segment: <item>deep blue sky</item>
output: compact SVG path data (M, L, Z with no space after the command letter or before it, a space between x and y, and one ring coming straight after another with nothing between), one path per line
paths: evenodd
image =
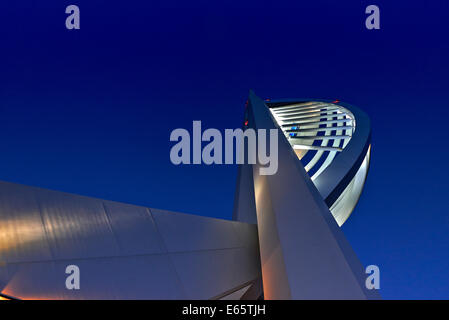
M222 218L231 218L236 175L236 166L173 166L169 160L171 130L179 127L190 128L193 120L202 120L203 127L232 128L241 127L245 100L250 87L264 98L313 97L327 99L337 98L364 109L371 116L373 130L371 169L360 202L343 229L364 264L378 264L381 271L381 293L384 298L449 298L449 211L447 207L449 87L449 5L447 0L421 1L280 1L192 1L142 0L116 1L79 0L67 1L24 1L0 2L0 179L113 200ZM381 9L381 30L369 31L364 28L365 6L376 3ZM65 6L76 3L81 8L81 31L65 30Z

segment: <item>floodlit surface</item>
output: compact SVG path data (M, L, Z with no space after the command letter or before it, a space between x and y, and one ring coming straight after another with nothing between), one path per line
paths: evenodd
M318 115L304 120L293 118L275 118L271 109L280 108L277 115L297 109L299 103L266 103L251 92L247 109L248 127L256 130L281 128L286 135L278 135L278 172L274 175L260 175L258 169L263 163L253 165L252 176L246 173L247 169L245 165L240 166L238 189L250 185L243 180L248 179L253 181L264 291L264 298L269 299L379 299L378 293L367 289L365 285L366 274L364 269L329 209L328 199L332 200L335 195L341 195L350 182L363 161L366 143L369 139L369 122L365 122L367 130L342 129L340 134L336 134L341 128L337 125L348 126L359 118L351 112L339 109L341 113L329 115ZM317 147L317 151L342 149L337 156L325 163L329 155L322 155L323 163L317 167L326 166L313 182L300 160L294 146L310 148ZM313 145L312 140L329 141L312 136L307 140L305 135L290 137L290 133L301 133L319 129L322 122L326 129L332 123L331 136L336 140L337 136L348 135L348 130L352 131L352 137L340 138L340 145ZM301 102L300 112L314 112L323 108L335 110L335 106L328 104ZM242 211L247 206L238 193L235 217L247 218ZM327 120L334 117L342 119ZM360 118L363 125L363 113Z
M319 101L286 103L279 105L266 104L251 92L244 126L256 129L281 129L283 133L277 136L279 168L275 175L259 175L260 163L239 166L234 221L209 218L137 206L4 182L0 182L0 292L5 298L36 299L257 299L263 291L266 299L378 299L377 293L366 292L364 269L339 227L347 218L358 201L369 168L370 146L370 129L368 116L354 107ZM80 290L65 289L66 267L71 264L78 266L82 276Z
M350 140L355 129L355 120L353 114L347 109L332 103L316 102L304 102L269 109L293 148L307 151L300 154L297 153L298 157L302 162L306 171L311 177L312 181L316 179L330 164L337 154L343 150Z
M0 294L23 299L214 299L245 294L243 288L250 287L254 281L260 277L260 267L258 255L257 226L235 221L223 220L148 208L4 182L0 183ZM81 275L81 290L69 290L65 289L66 267L73 264L79 267Z
M324 189L329 188L329 185L340 184L336 196L334 190L334 199L326 199L331 211L340 227L348 218L356 205L362 191L369 167L369 151L366 152L365 160L360 164L360 168L352 166L351 161L343 161L346 165L333 165L334 161L342 154L346 152L346 148L350 143L355 134L370 132L369 121L362 122L365 128L357 128L358 120L350 108L341 105L337 100L333 103L320 101L302 101L304 102L280 103L268 104L272 116L277 126L281 129L298 158L303 165L305 170L320 192ZM369 142L369 134L364 137L358 138L350 152L353 156L363 151L367 142ZM345 171L357 173L349 179L341 175ZM333 173L340 170L340 176ZM323 197L326 198L326 194L322 192ZM366 118L359 110L359 114ZM327 170L327 175L323 175Z
M369 147L368 151L362 164L353 179L330 209L339 226L340 226L347 220L354 209L358 201L362 191L365 182L369 167L371 147Z

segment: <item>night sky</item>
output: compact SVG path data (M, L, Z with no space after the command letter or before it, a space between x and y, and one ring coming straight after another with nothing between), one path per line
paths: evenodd
M372 122L372 154L370 172L359 204L342 229L363 263L379 265L381 274L381 295L387 299L449 299L449 211L447 207L448 192L449 44L449 4L448 0L418 1L284 1L176 1L158 0L100 1L96 0L42 1L23 0L0 2L0 179L30 185L141 205L222 218L231 219L236 178L236 166L173 166L170 161L170 132L177 127L191 130L192 120L201 120L204 128L241 128L245 102L250 88L263 98L273 99L311 97L323 99L338 99L357 106L367 112ZM365 29L365 7L370 4L379 5L381 15L381 30ZM65 29L65 6L77 4L81 11L81 30Z

